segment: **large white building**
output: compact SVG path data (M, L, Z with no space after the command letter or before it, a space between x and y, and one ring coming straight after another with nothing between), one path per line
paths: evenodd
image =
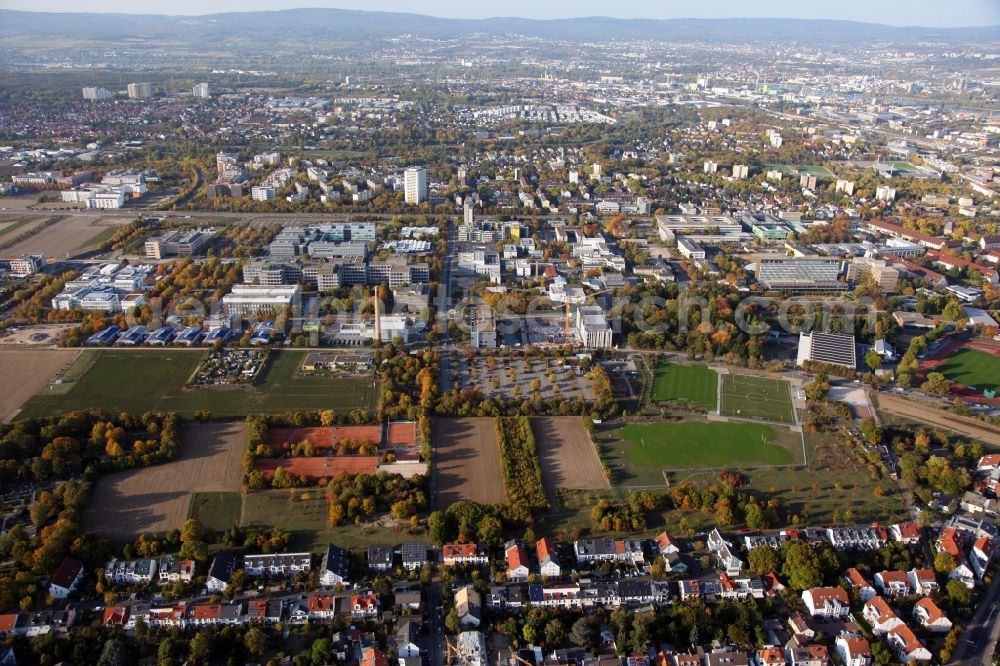
M61 201L67 203L75 203L80 204L89 209L116 209L124 207L126 199L124 191L120 188L112 187L91 186L61 191Z
M251 196L254 201L267 201L275 199L275 188L270 186L256 186L251 188Z
M145 241L144 249L147 258L161 259L166 256L187 256L196 254L207 245L215 234L215 228L208 228L185 231L175 230L160 236L151 237Z
M793 257L774 254L770 255L759 255L754 263L756 279L765 289L796 291L838 291L847 289L847 284L839 280L842 267L842 260L836 257Z
M210 98L210 93L209 84L205 82L195 84L192 90L192 95L197 98Z
M406 169L405 174L405 201L409 204L417 205L427 200L427 173L424 167L417 166Z
M231 292L221 299L227 316L235 314L244 315L280 311L294 304L299 297L299 285L275 286L265 286L238 284L233 287Z
M45 265L45 256L40 254L26 255L18 259L12 259L10 263L11 276L19 278L23 278L36 272Z
M802 366L808 361L820 363L844 366L853 370L857 368L857 358L855 337L851 335L846 335L818 332L800 333L800 337L797 358L797 365Z
M135 82L129 84L127 88L128 96L133 99L147 98L152 96L152 84L148 82Z
M112 93L106 89L95 87L84 87L82 90L83 99L91 101L103 101L111 99Z
M140 293L149 287L153 267L146 265L122 266L118 264L106 264L88 268L84 273L74 280L66 282L63 291L51 300L51 307L56 310L70 310L79 309L112 312L124 309L127 303L139 302Z
M612 346L613 333L601 308L596 306L581 306L576 311L576 324L577 332L583 345L588 348L607 348Z

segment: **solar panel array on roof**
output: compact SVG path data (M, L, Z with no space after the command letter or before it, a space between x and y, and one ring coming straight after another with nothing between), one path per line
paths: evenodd
M800 343L798 358L800 364L806 361L839 365L855 369L857 365L855 337L853 336L816 332L809 334L804 333L800 334Z

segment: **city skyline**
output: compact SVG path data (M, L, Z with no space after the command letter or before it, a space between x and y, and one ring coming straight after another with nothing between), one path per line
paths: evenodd
M772 0L763 7L754 8L736 0L709 0L693 8L690 4L664 3L653 6L611 7L595 0L569 2L561 1L541 4L518 0L507 3L501 12L491 5L473 6L453 0L441 0L416 7L402 0L375 0L365 3L316 0L297 0L277 4L260 0L241 1L223 0L207 6L192 0L180 0L155 12L135 12L135 4L114 0L99 0L88 4L87 12L135 13L162 13L172 15L205 15L218 13L264 11L310 7L411 13L448 18L478 19L500 17L513 17L542 20L599 16L626 19L724 19L741 18L850 20L898 26L957 27L1000 25L1000 6L990 0L958 0L949 4L947 12L941 11L941 5L933 0L895 1L880 3L876 6L862 0L847 0L835 6L811 6L789 0ZM61 0L9 0L0 4L0 8L27 11L60 12L78 12L78 5Z

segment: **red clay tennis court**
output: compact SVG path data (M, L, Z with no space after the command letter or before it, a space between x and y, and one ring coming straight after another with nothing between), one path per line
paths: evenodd
M377 472L378 456L337 456L332 457L272 458L264 458L256 460L256 468L261 471L266 479L272 479L275 471L279 466L288 472L305 479L314 480L333 477L340 473L373 475Z
M359 426L298 427L272 428L268 434L268 443L275 447L281 447L290 446L308 440L317 448L335 448L337 444L345 440L368 441L380 445L382 441L382 425L361 425Z

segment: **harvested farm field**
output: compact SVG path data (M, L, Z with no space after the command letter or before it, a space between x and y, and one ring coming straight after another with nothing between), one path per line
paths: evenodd
M99 479L83 520L85 529L115 541L130 541L144 533L162 534L173 529L179 529L188 516L193 494L204 492L239 492L240 486L242 457L248 441L246 426L242 423L221 423L217 424L190 424L182 426L180 457L169 463L112 474Z
M530 419L535 438L546 492L553 507L557 505L556 489L585 490L607 489L609 485L606 479L594 445L584 426L582 417L538 417Z
M73 362L79 354L79 350L31 349L2 349L0 353L0 376L4 377L6 386L0 396L0 420L10 418L28 401L44 387L50 379Z
M484 503L503 503L506 499L495 428L494 418L444 418L434 420L432 440L434 451L433 480L436 491L434 507L446 507L457 501L468 500Z

